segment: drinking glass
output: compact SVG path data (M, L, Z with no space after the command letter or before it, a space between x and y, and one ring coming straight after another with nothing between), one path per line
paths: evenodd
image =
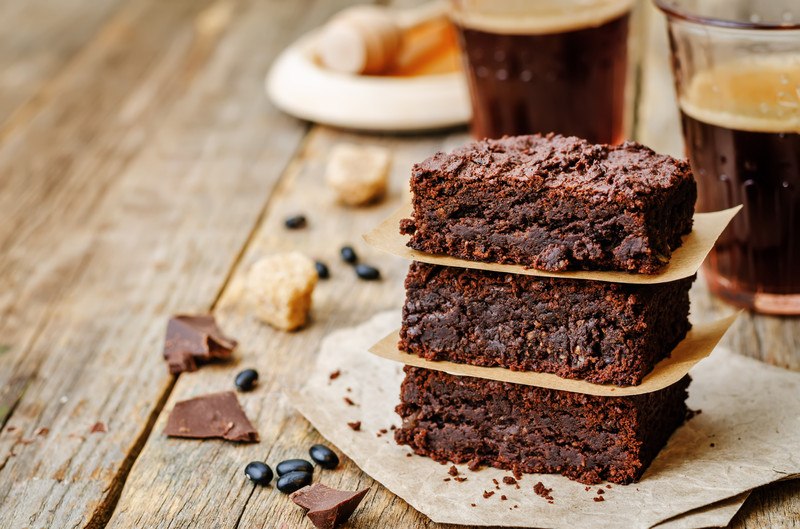
M714 211L742 204L744 208L720 238L705 263L704 269L711 291L731 303L759 312L777 314L800 314L800 0L655 0L657 5L667 16L673 66L686 150L698 182L699 211Z
M473 110L472 133L477 138L522 134L554 132L581 137L595 143L621 143L625 138L630 119L629 76L629 40L633 0L452 0L452 18L457 28L469 82Z

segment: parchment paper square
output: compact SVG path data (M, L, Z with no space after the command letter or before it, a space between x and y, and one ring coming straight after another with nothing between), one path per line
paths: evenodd
M727 524L750 489L800 474L800 375L719 349L692 370L689 407L701 412L678 430L638 483L630 485L594 486L587 491L584 485L556 475L525 475L517 487L503 484L504 471L488 468L473 472L458 466L465 482L447 481L449 467L420 456L407 457L411 450L394 442L390 425L399 425L399 417L394 413L402 377L402 365L372 355L366 350L398 324L399 311L381 313L361 326L334 332L323 341L316 365L305 387L290 397L297 409L328 439L352 459L364 471L435 522L491 526L569 528L649 528L669 519L668 527L683 528ZM533 493L533 485L539 481L552 490L553 505ZM594 501L598 487L605 489L604 502ZM346 423L361 420L361 431L353 431ZM330 372L341 371L340 377L330 381ZM482 492L495 490L495 495L485 499ZM345 396L355 402L354 407L345 403ZM501 490L496 490L492 479L499 481ZM675 517L699 509L698 513Z

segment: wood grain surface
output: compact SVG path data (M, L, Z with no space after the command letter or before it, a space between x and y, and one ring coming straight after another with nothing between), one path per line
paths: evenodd
M310 527L299 509L273 488L253 487L241 473L246 462L304 456L309 445L322 439L282 396L282 389L299 386L322 338L334 329L361 323L377 311L400 306L407 262L367 249L360 236L400 204L411 165L438 149L453 147L468 138L463 130L417 137L365 135L306 125L276 111L263 96L263 78L273 58L284 46L346 5L351 0L82 0L13 2L0 1L0 427L0 528L139 527ZM298 250L329 263L332 277L316 286L312 324L296 333L282 333L256 322L237 298L237 284L257 257L285 250ZM234 374L243 367L257 367L262 379L256 391L239 396L263 441L251 445L166 439L162 433L166 417L176 400L231 387ZM682 154L662 17L645 5L635 135L659 151ZM393 155L390 191L383 203L353 210L336 204L321 179L329 150L340 141L385 146ZM168 316L175 312L204 312L214 309L224 330L241 341L233 362L174 377L169 376L159 353ZM736 351L800 371L800 319L743 315L724 341ZM323 484L345 488L372 487L350 528L437 527L345 460L339 470L316 475ZM788 481L755 491L731 525L737 528L800 527L800 481ZM363 259L381 268L382 281L363 282L338 258L338 248L352 243ZM693 319L711 319L732 310L709 296L700 280L693 291ZM306 213L310 224L305 230L287 231L281 221L292 213Z

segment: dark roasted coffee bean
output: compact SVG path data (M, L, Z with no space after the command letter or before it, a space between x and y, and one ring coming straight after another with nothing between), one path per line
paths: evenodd
M291 459L280 462L276 467L276 471L279 477L290 472L299 471L310 473L313 473L313 465L309 461L301 459Z
M248 464L245 469L245 473L247 476L253 483L266 486L270 483L273 477L273 470L263 462L255 461Z
M248 391L252 390L254 386L257 381L259 376L257 371L253 369L245 369L236 375L235 380L235 385L239 391Z
M303 215L295 215L287 218L284 223L285 223L286 228L291 229L299 229L304 228L307 224L307 218Z
M349 246L343 246L340 251L342 259L346 262L352 264L356 263L358 258L353 248Z
M320 261L315 261L315 265L318 276L321 279L327 279L331 276L328 268L326 264Z
M307 472L299 471L292 471L294 472L289 472L279 477L277 481L277 489L282 492L288 494L292 493L312 483L312 474Z
M309 454L313 461L320 465L322 468L329 469L333 469L337 467L339 463L339 459L335 452L334 452L329 448L321 444L317 444L310 447Z
M380 278L380 273L378 269L372 266L365 264L358 264L355 269L357 274L359 278L366 280L376 280Z

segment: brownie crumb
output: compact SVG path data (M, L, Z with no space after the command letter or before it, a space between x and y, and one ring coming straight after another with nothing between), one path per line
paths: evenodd
M589 486L585 486L584 489L586 491L588 491L592 488Z
M533 488L534 492L541 497L551 502L555 499L550 494L553 489L545 487L541 481L535 484Z
M44 427L40 427L35 433L36 435L41 436L47 436L49 433L49 428Z
M470 506L472 507L476 507L476 504L475 503L471 503Z
M611 484L607 484L606 487L607 489L611 489L612 487L612 485Z
M395 425L391 425L389 429L393 431L397 429L397 426Z
M515 466L512 469L512 473L515 479L517 480L521 480L523 476L522 472L519 467Z
M449 478L444 478L443 480L444 482L448 482L451 481L451 478L447 477Z
M517 483L516 479L510 476L506 476L504 477L503 478L503 483L507 485L513 485L517 484Z
M605 501L604 497L602 496L597 496L592 499L596 502L600 502Z
M407 453L406 456L407 457L409 458L413 456L412 455L411 453Z
M345 403L346 403L351 406L355 406L356 405L354 401L348 397L346 395L343 399Z
M348 422L347 425L354 431L360 431L361 427L361 421L355 421L353 422Z
M501 495L500 498L502 501L506 501L508 499L507 496L503 495Z
M329 380L334 380L338 378L341 374L341 370L336 369L338 370L331 372L329 376Z
M599 495L603 495L605 492L606 491L602 489L598 489L596 493Z
M383 436L384 435L388 433L388 430L385 428L383 428L379 430L379 434L380 432Z
M513 507L515 509L519 507L519 506L515 504Z
M469 470L475 471L479 469L481 466L481 462L479 458L476 458L469 461L468 466Z
M483 498L486 499L487 499L494 495L496 493L493 491L484 491L483 494Z
M448 471L448 474L451 476L458 476L459 474L459 472L456 466L454 464L453 467L452 465Z
M499 481L498 480L493 478L492 480L495 485L499 485Z
M458 482L463 482L467 480L467 478L465 477L455 477L454 480Z
M715 443L710 443L709 447L710 446L712 448L716 447L715 446Z
M95 422L97 423L93 424L90 430L91 433L106 433L107 429L106 425L102 422Z

